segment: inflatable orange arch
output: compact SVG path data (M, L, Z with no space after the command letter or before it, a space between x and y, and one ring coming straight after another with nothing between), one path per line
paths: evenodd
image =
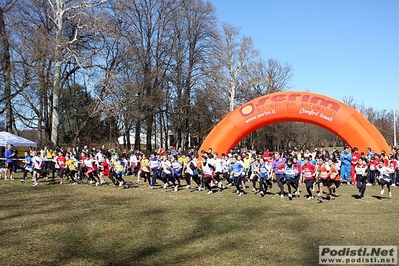
M324 128L332 132L338 136L352 148L356 147L361 151L365 152L368 146L377 152L379 152L384 149L387 153L390 149L385 139L379 131L363 116L355 109L341 102L326 96L309 92L289 91L269 94L256 98L237 108L228 114L213 128L204 141L200 148L199 152L203 150L207 151L210 148L219 154L226 153L245 137L256 130L274 123L285 122L303 122L313 124Z

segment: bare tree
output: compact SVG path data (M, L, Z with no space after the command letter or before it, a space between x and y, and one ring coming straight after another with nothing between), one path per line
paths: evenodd
M1 56L1 63L2 77L4 81L4 93L2 98L5 103L5 110L2 110L1 113L5 111L6 113L6 120L5 127L7 132L12 132L14 128L13 127L14 117L12 107L12 101L13 95L12 95L11 72L11 60L10 43L6 21L5 15L14 7L15 1L7 1L0 6L0 38L2 51Z
M172 30L175 37L171 53L171 72L169 76L169 83L172 91L173 107L173 115L171 116L174 130L177 134L177 144L181 146L188 145L188 138L191 116L191 107L193 103L195 88L201 80L206 74L203 67L207 64L209 52L215 49L216 25L216 19L214 9L210 3L206 3L200 0L186 0L181 2L174 11Z
M357 108L357 105L355 100L353 96L344 96L342 101L346 104L350 106L350 107Z
M289 85L292 75L292 67L288 64L282 65L278 60L272 59L266 61L260 60L251 62L245 73L246 77L246 84L244 85L247 89L240 92L238 97L243 98L243 100L248 101L260 96L276 92L278 92L290 89L290 85Z
M245 73L249 71L250 63L254 61L259 56L259 52L254 47L252 38L245 36L241 37L239 28L224 22L222 26L223 29L220 37L219 48L217 56L221 73L216 80L216 82L225 96L228 100L229 111L233 111L236 106L236 95L239 89L243 89L242 85L247 82Z
M140 135L143 129L146 134L146 150L152 150L152 137L153 133L154 119L163 99L168 74L170 71L170 52L172 48L174 37L171 30L171 22L173 18L173 10L180 4L171 0L158 0L152 1L148 0L136 1L132 1L119 0L114 7L116 13L122 22L124 31L120 33L124 40L126 48L124 65L129 70L124 73L131 73L132 82L137 86L125 88L136 90L130 95L133 95L134 103L138 115L135 118L135 148L139 148L140 144Z
M95 1L91 0L85 1L47 0L49 7L47 15L55 27L54 28L53 52L54 66L52 82L53 95L52 102L52 117L51 140L54 145L58 145L59 113L59 99L61 87L62 73L62 65L73 57L78 65L82 63L77 51L73 49L73 45L78 41L82 30L87 26L85 23L85 17L88 16L87 9L100 5L107 0ZM64 34L67 32L65 21L73 20L72 25L74 25L70 34Z
M15 44L13 48L17 71L14 77L14 86L21 91L17 99L20 104L29 107L18 111L20 119L26 126L39 129L42 141L46 143L58 144L59 136L60 115L59 101L62 90L76 83L83 83L89 80L91 68L95 65L96 54L98 50L96 46L96 35L98 22L101 17L98 12L93 12L102 4L107 1L84 1L78 0L70 1L58 0L54 1L48 0L22 0L16 2L17 10L13 19ZM79 125L82 129L86 124L81 122ZM75 130L75 134L79 134L79 130Z

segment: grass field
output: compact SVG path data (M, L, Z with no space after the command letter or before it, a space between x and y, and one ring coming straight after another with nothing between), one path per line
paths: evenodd
M399 193L393 188L393 197L389 199L386 192L381 197L379 188L374 186L367 187L365 201L354 198L358 194L355 186L341 186L338 191L341 196L333 200L320 203L316 200L307 201L303 196L289 201L287 197L282 200L277 194L277 185L263 198L247 189L247 195L238 197L232 188L209 195L203 192L182 188L177 192L162 189L158 186L152 191L145 184L133 185L133 177L126 177L132 187L128 189L108 186L97 187L86 184L75 186L69 184L49 185L46 180L41 180L39 187L32 187L30 182L21 185L18 174L15 181L0 180L0 265L318 265L318 245L397 245L399 241Z

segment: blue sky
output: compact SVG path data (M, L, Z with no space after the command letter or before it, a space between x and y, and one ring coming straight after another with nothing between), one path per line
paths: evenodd
M272 58L278 60L283 64L288 63L293 67L293 77L290 84L293 90L303 91L305 90L326 95L341 101L345 98L353 97L356 103L379 110L393 110L395 105L399 109L399 0L274 0L270 1L262 0L208 0L216 9L216 14L221 22L227 22L241 28L241 34L252 37L256 49L260 50L262 58L266 60Z

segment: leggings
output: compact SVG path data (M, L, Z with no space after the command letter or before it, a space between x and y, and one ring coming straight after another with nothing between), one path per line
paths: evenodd
M376 177L375 179L376 175L376 171L374 170L370 170L367 177L368 179L368 183L375 184L376 182Z
M212 180L212 178L210 177L204 177L203 180L204 186L210 191L211 191L211 187L210 184Z
M157 168L153 168L153 176L151 182L151 186L155 186L158 174L158 170Z
M298 175L294 177L295 182L294 180L294 182L297 187L299 187L300 177L300 175Z
M359 188L360 193L360 197L364 197L365 191L366 191L366 187L367 179L365 178L361 175L356 175L356 181L358 190Z
M72 181L76 183L76 182L75 178L76 170L70 170L67 175L67 177L71 178Z
M181 186L180 177L180 175L176 174L171 174L174 176L175 180L177 180L179 187Z
M219 183L221 181L220 176L221 173L220 172L216 172L214 176L214 179Z
M258 175L254 175L252 181L253 188L256 188L256 183L259 178L259 176Z
M223 178L226 182L230 183L231 182L229 173L225 172L224 174L223 172Z
M269 177L260 177L260 182L259 180L260 186L260 191L267 192L268 188L268 186L272 187L272 182L267 178Z
M164 183L168 183L169 181L172 182L173 186L177 186L176 185L175 179L173 174L165 174L163 178Z
M142 171L141 170L140 177L144 178L144 182L147 182L148 180L149 185L151 185L150 172Z
M240 186L242 184L242 180L243 180L241 176L237 177L234 178L234 183L236 187L237 191L241 191Z
M279 186L281 195L284 195L284 184L282 183L282 179L286 178L285 177L284 174L276 174L276 179L278 186Z
M29 172L33 178L33 172L30 171L26 169L24 169L23 176L22 180L25 180L27 176L28 171Z
M296 178L290 178L292 179L288 179L286 183L287 185L289 195L290 194L292 194L291 191L291 187L295 189L296 191L298 188L298 186L296 184Z
M122 172L118 173L115 172L115 177L118 181L124 183L122 184L126 184L126 183L122 176Z
M306 189L310 198L311 197L313 196L312 191L313 185L315 181L315 180L313 177L312 179L306 180L305 181L306 185Z

